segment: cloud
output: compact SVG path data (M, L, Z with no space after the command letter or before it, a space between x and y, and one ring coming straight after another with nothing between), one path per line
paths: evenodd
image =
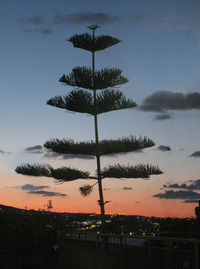
M32 153L44 153L44 148L40 145L35 145L37 146L28 147L24 149L25 152Z
M193 180L191 184L187 185L185 183L181 184L176 184L178 183L163 185L164 188L183 189L192 190L200 190L200 179L198 179L194 181Z
M28 184L26 184L18 187L21 189L27 191L32 191L45 189L50 187L49 186L41 185L37 185L39 186Z
M171 151L171 148L169 146L159 145L161 146L157 147L158 150L163 151Z
M95 159L95 157L91 155L73 154L63 154L55 152L54 153L51 149L47 149L40 145L38 145L34 146L28 147L24 149L24 152L28 153L32 153L35 154L35 153L39 154L43 154L42 158L51 158L64 159L64 160L68 159L72 159L76 158L81 159Z
M66 159L71 159L75 158L82 159L95 159L95 157L91 155L74 154L62 154L54 152L50 150L49 150L42 156L45 158L51 158Z
M131 187L123 187L122 190L133 190L133 188Z
M49 35L53 33L53 29L49 27L43 27L45 28L41 28L37 31L44 35Z
M194 152L189 156L192 157L196 157L196 158L200 157L200 151L196 151Z
M43 185L39 185L25 184L26 185L17 186L5 187L8 188L13 188L20 189L26 191L42 190L47 188L51 188L49 186Z
M67 195L59 192L41 191L43 190L39 191L32 190L34 191L29 191L26 193L32 194L41 195L45 197L63 197L61 198L67 197Z
M53 29L49 27L41 27L39 28L31 29L27 28L29 29L23 29L23 32L26 34L36 34L34 33L38 34L37 33L41 34L45 36L49 35L53 33Z
M113 17L105 13L101 12L89 12L85 13L76 13L68 15L62 14L56 14L53 22L55 23L53 24L70 25L80 25L84 23L90 24L107 25L112 24L115 22L119 21L119 17L117 16L115 16Z
M156 115L154 118L154 121L159 121L157 120L162 121L167 120L171 118L172 117L168 114L158 114L160 115Z
M39 25L43 25L44 23L44 17L40 15L33 15L35 16L27 17L23 17L18 19L19 22L23 24L28 24Z
M184 203L198 203L200 201L198 200L194 200L196 199L192 200L186 200L182 202Z
M155 26L166 25L172 23L176 23L176 21L169 20L168 18L160 18L147 14L143 14L145 15L134 15L130 17L129 18L130 21L137 23L142 23L146 25L151 25Z
M111 188L105 188L102 190L106 191L111 190Z
M181 18L171 16L163 17L154 16L149 14L143 14L141 15L133 15L129 17L129 21L131 21L135 23L140 23L140 25L142 24L146 26L160 27L167 26L177 27L181 28L186 32L191 32L194 25L195 24L193 20L193 22L191 21L195 18L193 17L189 18L185 18L181 17ZM196 24L200 25L200 21Z
M43 16L39 15L33 15L35 16L27 17L23 17L18 19L18 22L24 25L28 26L29 27L25 29L23 29L23 32L26 34L32 34L39 33L45 36L49 35L53 33L53 29L51 27L43 25L45 24L45 20ZM31 28L29 28L30 27L31 25Z
M175 27L178 29L180 29L185 32L185 34L195 37L195 39L199 40L200 36L200 28L199 9L199 5L195 6L194 4L187 7L190 9L190 12L185 13L183 8L183 10L184 14L179 11L181 11L179 7L177 7L178 9L176 13L176 16L171 16L171 14L165 17L164 16L160 17L151 15L152 14L133 15L129 17L129 21L133 21L135 25L137 23L146 27L152 27L156 28L161 27Z
M59 192L54 192L43 190L51 187L47 186L48 185L38 185L26 184L24 185L11 187L11 188L15 188L20 189L24 191L29 194L32 194L41 195L45 197L52 197L52 196L56 197L60 197L62 198L67 197L67 195Z
M64 14L56 14L52 20L47 23L46 24L44 16L39 15L35 15L28 17L22 17L17 19L17 21L21 24L26 26L27 28L22 31L27 34L32 34L39 33L45 36L49 35L53 33L53 29L51 26L59 25L76 26L84 24L88 24L109 25L119 21L119 17L117 16L110 16L109 14L102 12L82 12L84 13Z
M165 191L165 193L160 193L153 195L153 197L161 199L189 199L187 200L196 199L200 199L200 194L191 190L181 190L177 191L169 190L170 191Z
M143 149L139 149L133 152L134 153L144 153Z
M178 92L162 91L158 91L145 98L142 104L139 108L144 111L165 112L165 110L185 110L200 109L200 93L196 92L187 94L185 94Z
M7 152L1 149L0 150L0 154L10 154L10 152Z

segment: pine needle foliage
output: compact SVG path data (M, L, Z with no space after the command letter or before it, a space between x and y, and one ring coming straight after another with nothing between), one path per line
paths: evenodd
M142 138L143 137L139 137L138 139L134 136L129 136L131 137L127 137L114 140L105 140L99 141L99 154L102 155L108 154L123 153L134 151L154 146L155 144L152 140L146 137ZM70 139L51 139L44 144L44 148L45 147L54 151L55 152L63 154L75 154L92 155L96 156L95 147L95 142L91 141L85 142L75 142L74 140Z
M85 197L90 195L93 190L94 185L95 185L99 182L97 182L92 185L86 184L82 186L79 187L79 190L82 196Z
M93 52L103 50L120 42L121 41L117 38L112 37L107 35L103 35L93 38L92 34L84 33L80 35L75 35L71 37L68 41L72 42L74 47L79 48Z
M72 139L66 140L68 139L61 139L63 140L57 139L52 139L50 140L45 142L44 147L45 147L54 151L55 152L63 154L76 154L91 155L95 155L95 144L93 141L89 142L76 142Z
M104 178L149 178L151 174L152 175L157 175L162 174L162 171L156 166L151 165L147 164L148 165L143 164L139 164L135 166L128 166L117 164L112 166L108 166L108 167L103 169L101 173L103 179Z
M119 110L133 108L136 106L136 103L130 99L126 98L123 94L123 93L119 91L109 90L105 90L103 91L97 95L97 114Z
M134 108L136 105L136 103L130 99L126 98L123 94L123 93L117 90L118 91L110 90L104 90L97 94L96 101L96 107L94 104L93 95L89 92L82 90L72 90L68 95L64 96L57 96L48 100L47 103L49 105L64 109L75 112L84 113L92 115L96 115L112 111L115 111L125 109Z
M77 169L75 169L68 167L62 167L54 169L53 167L49 165L33 164L34 165L27 164L23 164L20 166L18 166L15 170L17 173L27 175L34 176L38 176L51 177L55 179L60 182L72 181L74 180L81 179L85 179L89 178L90 173L86 171L82 171Z
M115 68L105 68L94 72L94 76L91 68L84 67L80 67L76 66L78 67L73 68L71 73L68 75L64 75L61 77L59 81L67 85L92 90L99 90L117 86L129 82L126 78L121 75L122 71L122 70Z
M57 180L61 182L66 182L75 180L80 179L88 179L90 174L90 173L86 171L82 171L77 169L73 169L68 167L60 167L62 168L53 169L51 173L51 176Z
M36 176L40 176L51 177L51 173L52 167L49 165L34 164L34 165L27 164L23 164L19 166L15 169L15 171L16 173L25 175Z
M93 186L92 186L88 184L85 185L80 187L79 186L79 190L82 196L85 197L90 195L93 190Z
M48 100L47 103L49 105L63 109L65 109L70 111L82 113L93 114L94 112L92 96L92 94L86 91L80 90L74 90L70 92L69 93L69 94L65 96L57 96Z
M102 218L105 213L104 205L110 201L104 201L102 182L102 178L143 178L147 179L151 175L162 174L162 171L156 166L140 164L133 166L127 166L118 164L106 167L101 169L100 155L130 152L154 146L154 142L150 139L146 137L141 137L137 138L133 136L112 140L105 140L99 141L98 120L98 115L103 113L125 109L135 108L136 104L133 100L126 98L122 92L116 89L116 87L128 82L126 78L122 76L122 71L117 68L104 68L99 70L95 70L95 52L108 48L120 42L120 40L116 38L107 35L95 36L95 30L100 27L96 25L92 25L88 27L92 32L92 34L85 33L80 35L74 35L68 41L72 42L74 47L90 51L92 58L92 67L84 67L76 66L69 75L63 75L59 81L64 84L75 88L66 95L62 96L56 96L48 100L47 104L55 107L74 112L85 113L93 116L94 120L95 142L91 141L85 142L76 142L70 139L53 139L45 143L45 147L55 152L63 154L73 154L92 155L96 157L96 161L97 171L95 176L90 176L90 172L68 167L53 168L51 165L27 164L23 164L17 167L15 172L25 175L52 177L57 181L62 183L79 179L93 179L97 182L92 185L87 184L80 187L79 190L84 197L88 196L92 191L95 184L98 184L99 196L98 203L100 207Z

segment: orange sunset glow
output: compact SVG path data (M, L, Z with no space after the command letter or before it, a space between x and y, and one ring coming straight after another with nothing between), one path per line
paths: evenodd
M0 174L0 178L4 179L4 185L0 185L1 193L0 203L5 205L12 206L24 209L24 208L37 210L40 209L45 209L45 205L50 198L53 203L53 207L52 211L59 212L82 213L99 213L99 207L97 204L98 192L97 187L90 196L85 198L80 195L79 186L85 183L83 180L79 180L72 182L61 184L57 184L50 179L43 177L38 178L18 175L11 171L9 172L5 171ZM114 213L132 215L154 216L161 217L194 217L194 204L185 204L181 201L167 201L160 199L156 199L152 197L155 188L150 181L144 182L141 186L141 180L135 180L135 184L128 182L127 186L133 186L133 189L121 191L121 190L125 183L121 180L116 180L115 184L115 188L111 190L112 183L105 179L104 186L106 190L105 193L105 200L112 201L106 205L106 213ZM33 194L31 195L17 188L25 183L28 184L47 185L51 186L51 191L67 194L67 197L63 198L55 197L43 197Z

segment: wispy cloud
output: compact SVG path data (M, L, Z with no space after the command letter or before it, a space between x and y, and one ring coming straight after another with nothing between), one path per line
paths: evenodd
M122 190L133 190L133 188L131 187L123 187Z
M28 17L24 17L18 18L18 22L27 28L22 29L24 30L22 31L27 34L35 34L39 33L45 36L49 35L53 33L53 29L49 26L48 25L45 21L45 17L41 15L35 15Z
M40 190L44 189L49 188L49 186L43 185L38 185L26 184L18 187L21 188L23 190L27 191Z
M49 186L45 185L35 185L29 184L25 184L23 185L18 186L14 186L6 187L7 188L11 188L20 189L26 191L41 190L45 189L50 188Z
M71 26L76 26L84 24L88 24L109 25L119 21L119 16L112 16L106 13L102 12L84 12L80 13L75 13L71 14L57 13L53 18L48 21L47 21L45 17L41 15L35 15L27 17L22 17L17 19L18 23L26 27L22 29L25 34L36 34L38 33L44 35L42 36L47 36L52 34L56 29L55 28L56 25Z
M172 18L163 18L156 17L152 15L148 14L144 14L140 15L133 15L129 17L129 21L131 21L135 23L141 23L145 25L152 26L152 25L157 27L170 24L176 24L174 25L180 24L180 21L177 20Z
M102 190L106 191L111 190L111 188L105 188Z
M168 190L170 191L165 191L165 193L158 193L154 195L153 196L153 197L161 199L181 199L185 200L185 199L189 200L194 199L200 199L200 194L191 190L178 190L180 191Z
M45 196L43 197L59 197L63 198L67 197L67 195L59 192L41 191L43 190L39 191L36 191L32 190L34 191L29 191L26 193L32 194Z
M134 23L135 24L139 24L140 26L157 28L166 27L171 27L175 28L175 26L178 30L182 30L185 34L193 36L195 39L199 40L200 38L200 27L199 8L200 8L199 3L196 7L196 5L191 5L187 8L191 10L188 13L184 8L183 10L184 14L181 14L180 9L179 7L178 9L175 16L168 15L160 17L159 16L155 16L151 14L133 14L133 15L129 17L129 21ZM189 5L189 1L188 4Z
M65 159L72 159L76 158L81 159L94 159L95 157L91 155L74 154L62 154L58 153L48 150L47 151L43 156L45 158L50 158Z
M163 151L171 151L171 148L169 146L161 145L157 147L158 150Z
M0 150L0 154L10 154L10 152L7 152L1 149Z
M158 114L160 115L156 115L154 118L154 121L163 121L167 120L171 118L171 115L167 114Z
M50 149L46 149L46 148L40 145L36 145L34 146L28 147L24 149L24 152L34 154L43 154L43 156L41 157L45 158L64 159L64 160L68 159L72 159L76 158L81 159L94 159L95 157L91 155L73 154L63 154L55 152L54 152Z
M108 14L101 12L87 12L83 13L65 14L56 14L54 19L53 22L55 24L68 25L72 25L72 26L84 24L84 23L89 24L94 24L105 25L112 24L115 22L119 21L119 17L117 16L111 16Z
M165 188L180 189L195 190L200 190L200 179L199 179L192 181L192 183L190 184L184 184L186 183L180 184L176 183L172 184L168 183L170 184L166 184L162 186Z
M18 22L23 23L21 24L26 24L39 25L43 25L45 20L44 21L44 17L40 15L35 15L28 17L24 17L18 18Z
M195 200L190 199L192 200L186 200L182 202L187 203L198 203L200 201L198 200L193 199Z
M26 34L36 34L38 33L43 35L44 36L51 35L53 33L53 29L50 27L39 27L41 28L37 28L31 29L29 28L23 29L23 32Z
M50 187L46 185L39 185L25 184L25 185L9 187L9 188L13 188L20 189L24 191L29 194L41 195L45 197L49 196L50 197L59 197L63 198L67 197L67 195L63 193L57 192L47 191L43 189L49 189Z
M190 156L190 157L194 157L199 158L200 156L200 151L197 151L193 152Z
M43 35L49 35L53 33L53 29L50 27L44 27L42 28L41 28L37 31L39 32Z
M25 152L32 153L40 153L38 154L44 153L44 148L40 145L35 145L37 146L28 147L24 149Z

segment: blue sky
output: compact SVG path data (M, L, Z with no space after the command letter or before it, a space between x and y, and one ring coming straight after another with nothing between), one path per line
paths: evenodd
M159 190L166 182L181 183L191 180L197 180L200 172L199 166L200 154L199 138L200 128L200 81L199 77L200 69L200 2L195 0L158 1L112 0L108 1L86 0L69 1L59 0L18 0L4 0L0 2L1 41L0 62L1 90L0 109L1 107L0 120L1 124L0 143L2 166L5 171L13 171L17 165L23 162L49 162L59 165L67 164L95 170L94 160L69 159L64 161L57 158L44 158L42 154L32 154L23 150L29 147L41 145L50 138L72 138L76 140L90 140L94 138L93 118L86 115L69 113L46 105L48 99L57 95L65 94L72 88L61 85L58 81L63 74L68 74L74 66L91 65L91 56L89 52L73 48L71 43L66 40L74 34L88 31L87 26L94 22L102 26L96 34L107 34L117 37L123 41L117 45L96 54L96 68L111 67L117 67L123 69L123 75L128 78L129 82L120 88L127 97L131 98L138 104L138 108L129 110L107 113L99 117L100 139L111 138L132 135L145 135L154 140L157 146L139 154L133 153L113 158L104 158L101 163L106 164L117 162L133 164L139 162L158 164L165 173L156 182L153 178L150 196L167 190ZM164 111L155 111L155 101L164 102ZM170 151L156 149L159 145L170 146ZM149 97L148 109L142 110L142 105L145 106ZM7 184L2 180L1 185L3 189ZM183 200L178 199L176 203L183 204ZM156 100L154 95L160 92ZM168 203L169 199L161 199ZM182 102L181 110L178 105ZM195 156L188 157L195 152ZM130 184L134 185L133 180Z

